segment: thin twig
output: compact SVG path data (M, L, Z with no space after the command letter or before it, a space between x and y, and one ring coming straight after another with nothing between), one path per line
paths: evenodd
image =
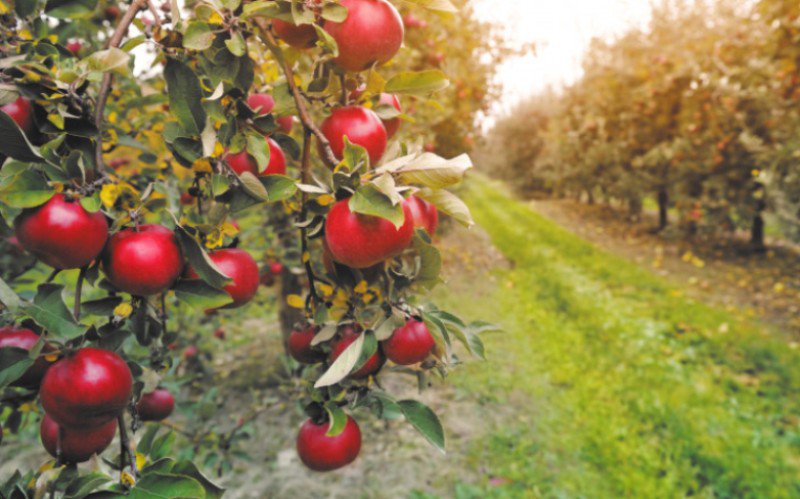
M315 276L309 257L307 259L308 247L308 243L307 226L301 227L301 256L306 272L309 283L310 295L314 298L315 304L320 301L316 291ZM309 182L311 165L310 161L312 132L307 128L304 129L303 147L301 161L301 183L306 184ZM301 211L301 220L304 221L307 215L307 193L302 192L301 201L302 208Z
M120 414L118 417L118 425L120 436L121 458L120 456L121 464L121 470L124 470L125 466L126 456L127 455L130 465L131 473L135 481L137 477L137 469L136 458L132 448L131 447L125 423L124 414Z
M328 167L333 168L339 163L335 156L328 140L314 123L309 113L300 90L296 84L293 70L285 58L274 37L268 28L265 20L257 20L256 22L259 28L259 33L260 37L277 59L283 71L297 108L300 119L305 129L309 130L317 138L322 150L322 160Z
M73 314L76 321L80 322L81 310L81 305L82 289L88 266L85 266L80 269L76 284L74 304L73 309Z
M151 0L147 0L147 6L154 18L155 28L161 28L162 22L161 24L160 14L158 10L154 4Z

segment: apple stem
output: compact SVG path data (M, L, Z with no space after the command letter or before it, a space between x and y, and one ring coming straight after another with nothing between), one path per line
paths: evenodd
M80 269L78 277L76 283L74 303L73 310L73 314L76 321L80 321L81 313L81 309L82 289L88 266L85 266Z
M61 269L54 269L50 274L46 280L45 282L48 283L52 282L55 277L61 272Z
M136 457L131 447L125 423L124 414L120 414L118 417L118 425L120 436L120 448L121 454L120 459L121 463L120 468L124 470L126 463L126 455L130 464L131 473L135 481L137 478L137 472Z
M297 86L291 66L287 63L279 46L273 35L268 29L266 21L262 19L256 19L256 23L259 28L259 36L279 62L286 77L287 83L293 96L299 115L301 121L305 129L311 132L317 139L323 151L322 158L323 162L330 168L334 168L338 163L328 140L314 123L306 107L301 91Z

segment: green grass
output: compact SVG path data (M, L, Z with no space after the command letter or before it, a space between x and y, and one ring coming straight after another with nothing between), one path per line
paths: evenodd
M537 495L559 497L800 497L800 436L798 432L800 373L800 355L789 348L785 337L756 323L745 323L723 311L688 299L661 279L634 264L604 252L533 212L499 187L479 178L464 193L477 221L512 264L511 270L496 271L497 283L489 299L440 293L439 301L468 316L491 319L505 327L506 333L487 337L488 364L472 363L453 377L455 386L505 415L472 449L468 462L485 476L504 478L504 485L490 486L486 477L474 487L461 487L457 495L465 497L513 497Z

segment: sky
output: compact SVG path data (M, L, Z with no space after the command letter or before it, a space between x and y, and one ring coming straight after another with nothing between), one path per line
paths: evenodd
M649 0L472 0L478 17L503 27L504 35L513 43L537 42L537 54L513 59L503 64L498 70L498 78L504 87L503 97L492 110L491 117L508 112L521 99L549 86L558 87L572 82L580 77L582 55L593 37L612 37L623 32L630 26L645 26L649 20L651 8Z

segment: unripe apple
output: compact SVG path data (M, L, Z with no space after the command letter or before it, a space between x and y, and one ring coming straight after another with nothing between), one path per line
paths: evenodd
M249 96L247 100L248 106L255 111L258 116L263 116L271 113L275 105L275 101L273 96L269 94L255 93Z
M348 9L347 19L340 23L326 21L322 27L336 40L339 50L339 56L333 61L341 68L348 71L361 71L369 68L374 64L384 64L393 58L402 45L404 34L402 19L393 5L385 0L341 0L340 4Z
M342 432L336 436L327 436L329 423L316 424L313 420L309 419L302 425L298 434L296 445L298 454L302 462L310 469L316 471L332 471L343 467L353 462L358 456L361 446L361 434L359 426L352 417L348 416L348 420Z
M126 362L114 352L95 348L83 348L54 363L47 372L41 384L40 395L42 405L45 410L56 423L67 428L96 428L117 417L126 407L131 397L133 378Z
M33 131L33 109L28 99L20 95L16 100L0 107L0 109L10 116L17 125L27 134Z
M397 95L385 93L381 93L377 105L382 106L386 105L394 107L397 111L402 112L401 104ZM390 118L392 119L382 120L384 126L388 137L390 140L397 132L401 124L401 118Z
M435 345L434 339L424 322L412 318L403 326L395 330L390 338L382 342L381 345L383 351L389 360L399 365L411 365L421 362L426 359L433 349Z
M39 207L26 209L15 221L15 233L22 246L46 264L58 269L70 269L83 267L89 264L100 254L108 238L108 226L105 216L100 212L88 213L78 201L69 200L62 194L55 194L49 201Z
M236 154L229 154L226 160L228 164L238 175L242 175L246 170L256 176L264 176L276 174L281 175L286 174L286 160L285 155L279 145L272 138L267 138L270 155L269 162L266 169L262 173L258 174L258 165L254 157L244 150Z
M321 352L316 350L310 345L317 332L317 327L311 326L302 329L294 329L290 334L287 343L289 354L297 361L304 364L315 364L325 360L325 355Z
M416 196L411 196L404 202L408 206L411 212L415 228L422 228L432 237L435 233L438 226L438 212L436 207L432 204Z
M142 225L137 228L123 229L112 236L103 254L103 268L108 278L118 289L136 296L148 296L160 293L170 288L183 270L184 262L182 251L173 232L160 225Z
M0 348L14 347L29 351L33 348L40 338L34 331L23 328L16 328L12 326L0 327ZM50 364L41 354L21 377L14 382L13 385L29 388L38 388L50 365ZM53 351L53 347L46 342L42 349L42 354Z
M314 46L318 38L316 30L313 25L309 24L297 25L278 19L272 19L272 26L277 36L289 45L296 48L301 49L310 48Z
M230 248L215 251L209 255L211 259L223 273L233 280L223 288L234 301L223 308L238 308L250 302L257 292L259 284L259 271L257 263L249 253L237 248ZM190 268L187 273L190 278L195 279L199 277L195 271Z
M371 110L361 106L349 106L335 109L331 114L321 125L320 130L328 140L335 157L339 160L343 159L344 149L344 137L347 136L350 142L364 147L368 154L371 164L375 165L379 162L385 151L387 143L387 133L379 117ZM320 144L320 153L322 156L322 148Z
M327 246L336 261L355 269L366 269L400 253L409 245L413 237L414 222L410 207L403 202L404 221L399 229L392 222L379 217L354 213L349 208L349 198L334 204L327 216L325 238Z
M93 455L102 453L112 442L117 430L117 419L113 419L97 427L86 428L82 429L76 428L63 428L61 436L60 447L62 460L67 463L80 463L88 461ZM45 414L40 425L40 438L44 447L53 457L57 457L57 451L59 444L59 425L49 415Z
M175 401L171 393L167 389L159 388L152 392L143 394L136 405L136 409L139 417L142 421L160 421L169 417L172 413L174 409Z
M329 360L332 363L346 350L348 346L355 342L361 332L361 327L345 326L339 331L339 338L333 343L330 355ZM348 376L352 379L363 379L378 372L383 366L385 362L385 358L379 347L378 350L357 370Z

